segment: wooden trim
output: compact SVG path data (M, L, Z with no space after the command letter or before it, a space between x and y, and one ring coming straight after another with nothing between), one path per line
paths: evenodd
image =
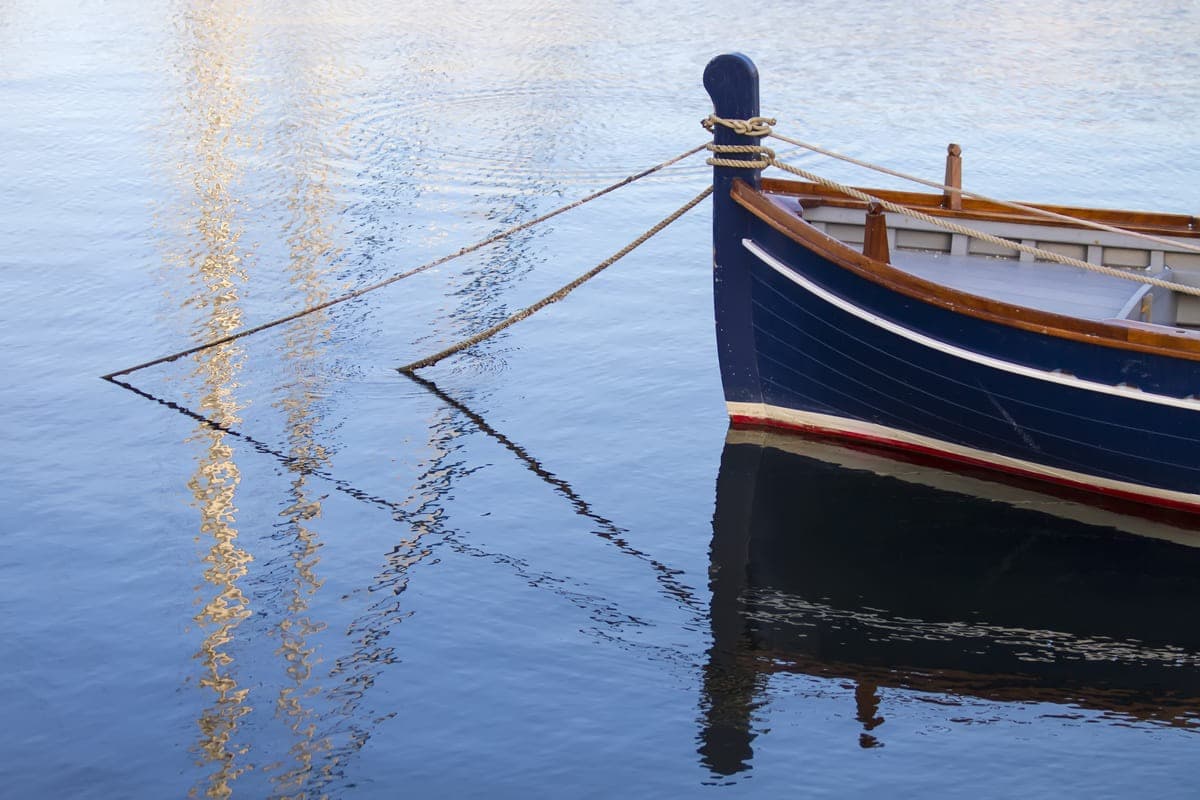
M926 193L867 188L861 190L881 198L912 207L930 215L955 219L1021 223L1058 227L1079 227L1063 221L1020 212L1000 205L963 197L961 211L943 207L943 196ZM1081 208L1029 203L1024 203L1032 207L1091 221L1122 227L1136 232L1185 238L1200 238L1200 220L1193 216L1152 212ZM761 182L763 192L792 196L805 208L825 206L865 209L867 203L846 196L828 187L808 182L763 178Z
M968 316L1040 334L1098 345L1200 362L1200 335L1185 333L1176 334L1155 328L1130 325L1127 320L1093 321L1024 307L960 291L915 276L884 263L872 260L840 242L820 232L799 218L783 209L742 181L735 181L731 191L732 199L753 215L801 245L858 276L905 296Z

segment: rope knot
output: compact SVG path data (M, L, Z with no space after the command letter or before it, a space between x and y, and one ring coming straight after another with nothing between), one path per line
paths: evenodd
M705 145L705 149L715 154L747 154L760 156L756 159L743 159L712 157L706 158L706 163L711 166L744 169L763 169L775 163L775 152L770 148L759 145L719 145L710 143Z
M775 118L758 116L743 120L734 120L721 118L711 113L707 118L701 120L701 125L707 130L712 132L717 124L730 129L740 135L755 137L764 137L772 134L772 126L778 122Z

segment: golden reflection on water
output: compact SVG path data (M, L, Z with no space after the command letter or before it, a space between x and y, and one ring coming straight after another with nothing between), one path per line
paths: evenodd
M291 483L289 491L290 505L281 512L293 542L289 553L294 572L286 615L276 627L280 644L275 653L284 659L288 681L280 689L275 710L293 733L289 764L271 777L282 797L309 797L310 787L324 785L332 776L338 760L329 756L332 745L328 732L322 732L320 714L308 702L322 691L313 681L314 668L320 660L311 639L326 629L324 623L309 616L309 605L323 583L316 571L322 541L311 523L322 514L321 498L309 484L313 472L329 465L330 452L318 439L317 431L321 418L312 401L321 395L326 379L314 368L331 335L325 312L303 316L286 329L282 356L291 369L287 392L276 404L285 413ZM280 148L279 162L288 169L290 184L287 190L289 281L308 307L326 301L330 295L323 269L338 253L333 228L326 220L336 217L337 205L330 187L328 153L338 146L336 92L337 64L326 56L316 56L302 39L276 58L291 77L284 100L301 119L271 141Z
M285 39L255 40L262 63L250 61L255 20L242 14L237 3L198 2L181 12L174 64L182 99L167 136L182 149L175 163L183 189L169 264L190 283L183 305L198 312L194 335L199 341L219 337L244 326L241 291L248 278L246 265L252 249L241 241L246 230L241 211L249 190L242 189L252 165L269 164L272 187L267 195L285 198L278 231L288 246L287 279L304 305L319 303L331 295L324 270L338 251L333 225L338 211L328 167L330 148L338 147L336 64L319 46L295 30ZM210 692L210 704L199 716L198 766L210 768L191 789L191 796L229 797L236 779L256 767L249 743L237 737L243 719L254 710L249 689L239 685L234 643L239 625L251 615L250 601L242 585L254 559L239 538L236 498L241 477L227 429L239 424L244 404L237 396L245 356L239 344L229 343L196 354L192 376L199 388L191 403L218 426L200 425L192 438L203 445L189 486L200 514L200 541L208 546L194 620L205 635L196 657L202 668L198 685ZM331 334L325 314L312 314L286 327L279 353L285 372L283 392L274 405L283 415L290 477L285 506L280 512L290 584L284 590L286 605L272 631L284 675L274 701L275 716L289 729L292 742L285 758L264 765L279 797L313 797L330 778L339 760L331 756L330 727L313 704L323 691L313 680L320 662L318 637L327 626L309 613L323 582L317 571L322 543L316 524L322 513L322 495L309 485L312 472L329 464L330 452L318 439L322 419L313 401L322 395L325 379L317 365ZM248 74L267 67L271 74L255 96ZM280 103L277 129L267 130L266 102Z
M246 111L244 81L239 69L246 45L244 29L231 4L203 3L182 12L176 64L183 96L175 136L186 147L177 170L190 190L190 203L182 203L184 251L172 259L193 284L184 304L198 310L196 338L207 339L230 333L243 325L238 288L244 283L242 234L234 188L243 171L238 159L238 133ZM191 796L229 797L232 783L249 768L248 746L237 741L240 720L251 711L248 688L239 687L229 646L241 622L250 616L249 602L240 584L254 558L238 542L236 495L241 476L225 431L201 424L192 438L204 444L189 486L200 514L200 542L206 543L204 585L198 587L200 611L193 618L205 636L195 657L202 666L198 685L211 693L210 705L199 716L198 765L214 767L190 792ZM236 380L244 359L240 346L230 343L196 354L193 375L202 387L198 405L204 415L226 428L240 422Z
M218 427L200 425L192 439L204 445L189 486L200 514L200 541L208 546L195 621L205 635L196 657L202 668L198 685L209 692L209 704L198 717L197 765L206 770L191 789L191 796L230 797L236 781L252 770L270 777L272 797L320 797L347 757L368 740L373 722L355 722L365 711L359 705L379 666L395 659L384 640L391 625L403 617L396 595L403 591L407 568L431 554L420 541L437 527L438 510L391 553L376 590L380 599L349 629L350 648L329 671L321 671L320 642L327 625L310 612L323 583L320 573L322 488L311 485L313 473L328 467L331 453L319 438L322 422L319 405L327 380L319 365L332 333L327 315L317 312L288 325L275 352L284 368L274 406L283 416L289 483L277 536L289 568L283 608L271 615L282 680L265 679L276 717L291 733L287 754L268 754L239 733L247 716L270 701L255 702L237 661L247 645L238 628L252 613L244 583L254 559L239 536L237 494L241 478L228 429L240 424L245 402L237 396L245 358L240 344L227 344L196 354L192 376L199 388L191 402ZM251 218L245 215L254 170L268 164L269 198L284 198L275 232L287 245L287 278L297 305L315 305L333 294L325 271L338 252L335 221L340 215L329 164L345 136L338 126L341 70L320 25L291 27L287 37L253 37L257 20L243 16L232 3L198 3L182 13L174 59L182 99L168 138L184 147L176 163L183 188L170 263L189 283L183 305L198 312L194 337L206 341L244 326L242 297L253 249L242 241ZM321 673L336 681L333 687L320 686Z

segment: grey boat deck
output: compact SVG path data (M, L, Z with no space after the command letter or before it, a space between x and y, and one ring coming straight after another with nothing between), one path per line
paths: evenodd
M946 287L1023 307L1088 320L1122 319L1159 325L1200 327L1200 298L1149 287L1145 284L1054 262L1036 260L1017 251L949 232L895 213L887 218L889 262L895 267ZM1190 285L1200 285L1200 256L1179 246L1155 244L1147 246L1117 234L1066 226L1018 224L972 219L971 225L991 234L1100 265L1128 270L1131 276L1151 275ZM864 210L830 206L802 208L795 197L783 194L767 194L776 205L799 216L821 232L861 252L864 238Z
M1141 287L1138 283L1051 262L1025 262L1016 260L915 251L896 250L891 253L891 264L918 277L964 292L1038 310L1087 319L1100 320L1122 316L1128 302Z

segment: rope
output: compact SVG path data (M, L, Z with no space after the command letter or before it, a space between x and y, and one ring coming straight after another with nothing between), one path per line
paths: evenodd
M619 260L668 226L711 194L713 186L708 186L692 199L620 250L590 270L546 297L519 311L497 324L432 355L398 368L401 373L410 375L417 370L434 365L445 358L475 345L493 336L503 330L525 319L545 307L566 297L569 293Z
M867 169L914 182L938 190L959 192L962 196L1047 218L1166 245L1200 254L1200 246L1123 228L1096 221L1060 213L1016 202L999 199L916 176L862 160L778 133L768 127L765 132L746 133L742 135L768 136L793 145ZM773 118L755 117L745 120L727 120L712 115L700 123L711 132L716 123L741 133L742 128L751 127L756 131L762 131L765 123L769 125L776 124Z
M110 373L100 377L111 382L115 377L122 376L219 346L263 331L330 307L362 296L368 293L441 265L501 240L521 231L539 224L670 166L701 151L705 145L699 145L678 155L532 220L514 226L501 232L420 266L319 304L307 307L286 316L209 341L205 343Z
M757 154L761 157L755 160L731 159L716 157L710 157L705 160L707 164L714 166L737 168L763 169L776 163L776 153L770 148L757 145L718 145L709 143L705 146L706 150L717 154L727 153L731 154L736 153Z
M773 166L869 203L874 202L886 209L947 230L1029 254L1047 260L1134 282L1146 284L1193 296L1200 296L1200 287L1193 287L1116 268L1091 263L963 226L869 194L772 159Z
M1047 260L1130 281L1155 286L1179 293L1200 297L1200 287L1193 287L1120 269L1091 263L987 233L918 211L910 207L892 202L777 160L771 148L757 145L720 145L710 144L705 148L719 156L707 158L706 163L719 167L756 168L761 164L775 167L864 202L875 203L888 210L943 229ZM761 157L755 161L720 158L719 154L757 154ZM719 124L730 122L713 116L709 118ZM1075 222L1085 222L1076 218L1056 215ZM1135 234L1118 228L1115 232Z
M1200 246L1123 228L1096 221L1060 213L1016 202L997 199L956 187L925 179L828 150L796 139L772 132L770 136L784 142L862 167L918 183L938 190L959 192L965 197L1056 220L1166 245L1180 249L1200 253Z
M723 119L713 114L706 118L701 120L701 124L708 132L713 132L717 124L730 128L740 135L755 137L760 137L772 135L772 128L778 121L774 118L757 116L744 120Z

